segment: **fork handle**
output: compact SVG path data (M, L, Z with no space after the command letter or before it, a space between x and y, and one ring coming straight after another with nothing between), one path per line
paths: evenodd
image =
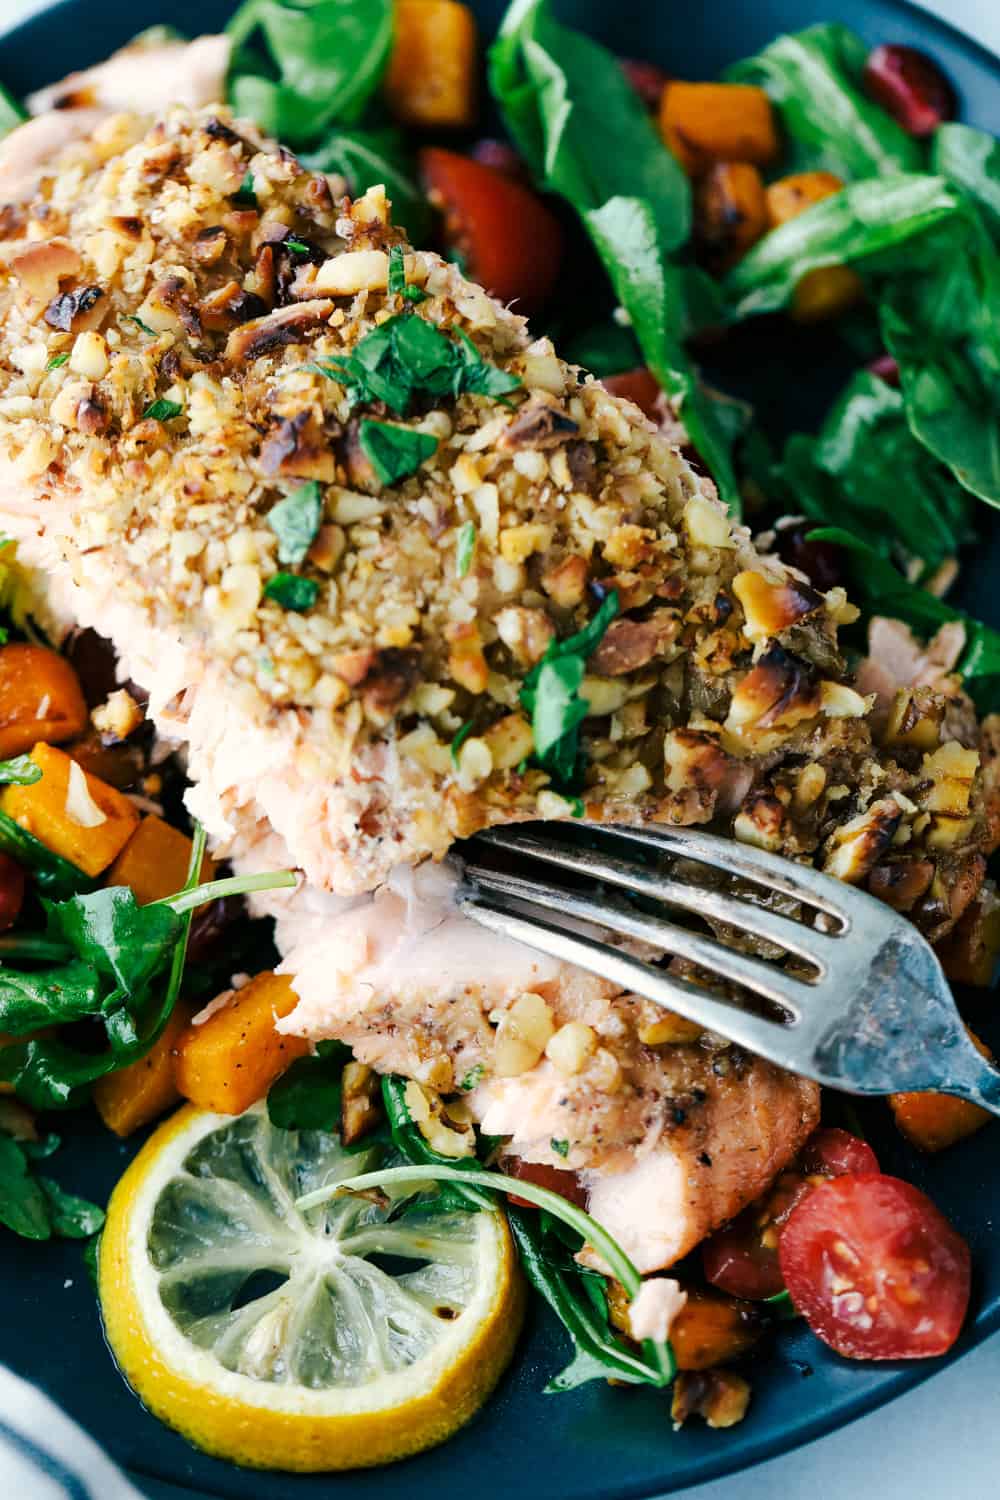
M1000 1070L988 1063L970 1043L967 1050L963 1049L960 1059L956 1058L962 1065L956 1072L955 1078L938 1086L940 1090L972 1102L1000 1119Z

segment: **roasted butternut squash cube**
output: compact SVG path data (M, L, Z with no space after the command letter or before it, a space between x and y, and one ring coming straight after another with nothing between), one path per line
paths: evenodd
M108 871L105 883L109 885L124 885L131 888L139 905L143 905L174 894L182 889L186 879L191 857L192 840L154 814L143 818L129 840ZM206 855L202 862L200 877L202 882L213 879L215 863Z
M845 185L841 178L827 171L815 170L806 172L791 174L769 184L766 189L766 203L769 226L774 228L796 217L808 208L840 191Z
M965 1100L948 1095L930 1092L892 1094L889 1100L897 1126L907 1140L921 1151L935 1152L945 1149L979 1130L993 1118L989 1112ZM969 1036L981 1054L992 1061L992 1051L969 1029Z
M103 1121L117 1136L125 1137L164 1114L180 1097L175 1078L178 1040L191 1021L191 1007L179 1003L175 1007L161 1036L146 1055L127 1067L97 1080L93 1090L94 1102Z
M665 142L691 176L697 176L715 162L748 162L760 166L767 166L778 157L780 145L771 103L765 91L753 85L671 80L664 89L660 107L660 130Z
M837 316L858 301L864 295L864 283L849 266L818 267L803 276L795 289L791 306L791 315L797 321L807 323L821 321ZM767 212L771 229L777 227L841 190L845 183L835 175L824 170L789 175L771 184L766 189Z
M31 785L8 785L0 795L0 810L52 851L94 878L107 868L129 840L139 823L139 813L122 793L88 773L66 753L47 744L35 744L30 756L42 770L41 779Z
M202 1023L189 1025L178 1041L176 1083L181 1094L201 1107L218 1113L239 1114L263 1097L276 1079L298 1058L309 1052L307 1039L277 1033L274 1021L292 1012L298 1000L287 977L270 971L259 974Z
M71 739L83 733L88 723L87 708L76 672L67 660L48 648L30 643L12 643L0 647L0 758L5 759L25 753L40 741L59 742Z
M748 162L720 162L713 165L696 184L694 195L694 240L699 258L713 273L720 274L735 265L767 230L768 224L763 180L757 167Z
M395 11L395 37L385 82L385 94L391 112L403 123L411 126L468 128L474 124L476 115L477 33L473 11L456 0L397 0Z

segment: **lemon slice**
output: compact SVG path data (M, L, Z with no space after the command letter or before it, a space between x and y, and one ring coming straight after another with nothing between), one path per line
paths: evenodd
M337 1197L321 1207L299 1212L296 1198L377 1165L377 1152L343 1148L336 1134L279 1130L260 1107L234 1119L187 1106L157 1131L132 1163L112 1194L100 1251L99 1292L108 1341L125 1378L153 1412L204 1450L242 1465L302 1471L344 1469L396 1460L443 1441L475 1412L492 1389L511 1356L523 1313L523 1288L507 1223L500 1212L444 1212L411 1206L402 1216L379 1194Z

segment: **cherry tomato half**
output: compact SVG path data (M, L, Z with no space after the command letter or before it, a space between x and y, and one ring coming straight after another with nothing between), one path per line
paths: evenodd
M639 367L616 375L603 377L600 382L611 394L632 401L647 416L654 420L658 419L656 405L661 392L658 382L647 367Z
M839 1128L819 1128L810 1136L793 1166L779 1176L769 1194L740 1213L734 1220L709 1238L702 1247L703 1270L707 1280L732 1296L759 1301L779 1294L785 1288L779 1258L779 1244L784 1227L800 1202L813 1190L819 1178L834 1178L846 1173L878 1173L878 1162L872 1149L862 1140Z
M556 283L563 251L563 234L558 220L533 191L506 173L454 152L428 147L420 151L419 166L429 200L442 214L445 241L462 259L470 277L504 302L514 302L518 312L531 313L543 305Z
M503 1166L508 1175L555 1192L580 1207L586 1207L586 1194L576 1172L543 1163L525 1161L518 1157L509 1157L504 1160ZM527 1200L512 1195L509 1201L517 1206L534 1207Z
M795 1207L780 1237L780 1268L795 1307L804 1316L814 1334L843 1356L861 1359L919 1358L942 1354L955 1342L967 1310L970 1282L970 1253L967 1245L924 1194L907 1182L878 1173L842 1176L817 1186Z

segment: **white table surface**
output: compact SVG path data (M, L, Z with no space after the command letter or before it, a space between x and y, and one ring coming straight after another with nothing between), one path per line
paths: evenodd
M686 1500L822 1500L935 1500L985 1500L1000 1493L1000 1338L999 1334L951 1368L890 1405L813 1444L736 1476L685 1491ZM954 23L1000 54L1000 0L924 0L925 8ZM0 20L6 25L43 7L48 0L0 0ZM831 17L836 16L836 0L831 0Z

